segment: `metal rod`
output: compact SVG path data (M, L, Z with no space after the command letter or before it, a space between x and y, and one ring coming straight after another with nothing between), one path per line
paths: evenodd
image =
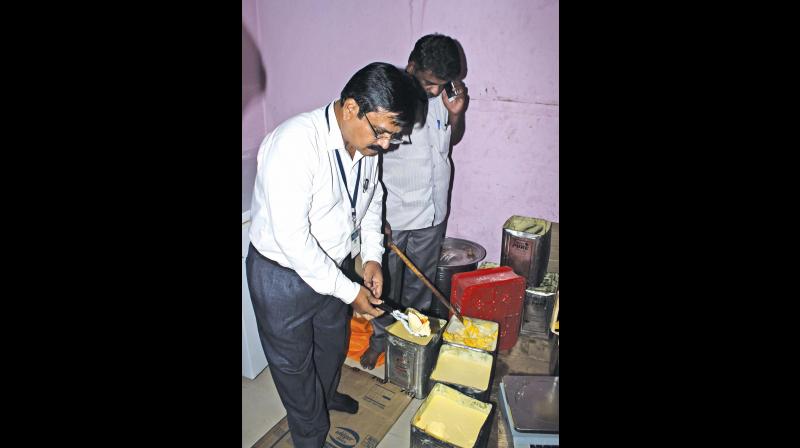
M430 282L416 267L394 243L390 241L389 244L390 249L394 251L414 274L431 290L436 298L453 313L462 324L465 322L460 312L456 310L437 288L433 285Z

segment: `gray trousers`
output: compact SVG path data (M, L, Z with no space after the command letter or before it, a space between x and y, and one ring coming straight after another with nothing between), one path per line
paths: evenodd
M445 222L435 226L414 230L392 232L392 239L395 244L432 284L435 284L436 271L444 238ZM404 307L412 307L424 313L430 309L433 298L433 294L415 274L405 266L404 262L391 250L387 250L388 254L387 273L389 287L388 298L398 303ZM386 351L386 333L385 328L395 321L391 315L386 314L372 320L373 332L370 341L370 348L379 352Z
M330 425L327 404L337 389L347 348L349 306L336 297L316 293L294 270L283 267L260 254L251 244L246 261L246 273L260 338L278 394L287 412L287 418L294 446L316 448L323 447ZM353 275L351 258L343 270Z

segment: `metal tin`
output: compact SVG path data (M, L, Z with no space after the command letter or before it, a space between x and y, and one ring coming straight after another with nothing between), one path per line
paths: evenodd
M488 323L494 330L496 336L491 346L485 349L476 347L469 346L459 342L457 342L448 336L447 332L452 322L452 318L444 329L443 336L444 343L455 346L465 348L495 355L497 350L500 328L497 322L480 319L472 317L467 317L471 320L480 323Z
M444 448L487 448L495 412L495 406L491 403L480 402L469 397L464 398L475 401L476 405L490 408L486 419L480 429L478 435L477 439L473 447L461 447L440 439L428 433L414 424L420 414L424 411L426 403L423 403L412 418L410 426L411 435L410 440L410 448L427 448L431 447ZM431 391L431 394L440 393L442 388L453 389L443 384L436 384ZM460 392L454 391L459 394Z
M458 391L479 401L488 402L491 392L493 382L496 363L496 357L484 351L456 345L445 343L440 348L436 365L441 361L441 354L448 350L460 351L463 350L468 350L479 354L479 356L486 357L486 361L490 362L488 383L485 389L476 388L446 380L442 378L434 379L433 374L436 370L435 366L431 375L430 380L431 384L429 389L432 389L436 383L440 383L450 387Z
M451 295L451 281L452 275L456 273L476 270L479 262L485 258L486 254L485 248L478 244L467 240L448 237L444 239L436 272L436 278L434 283L437 289L449 300ZM431 310L432 314L442 318L448 318L448 310L439 301L434 299L431 304Z
M550 252L551 236L551 223L543 219L519 216L515 215L508 219L503 226L501 248L501 266L510 266L517 274L525 277L529 287L536 287L540 285L546 272Z
M548 338L550 324L552 320L553 306L558 289L559 273L547 272L539 287L526 289L524 309L524 315L521 328L520 333L544 340Z
M405 390L416 398L423 399L427 396L431 386L428 380L435 364L442 341L442 335L445 324L445 320L441 320L438 331L432 332L430 340L425 346L396 336L390 330L393 326L402 325L401 322L395 322L387 328L386 375L387 380Z

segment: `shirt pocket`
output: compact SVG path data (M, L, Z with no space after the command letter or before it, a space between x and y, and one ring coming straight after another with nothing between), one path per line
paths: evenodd
M375 194L376 188L382 188L382 187L375 178L378 175L369 177L366 191L363 189L364 185L364 180L361 181L358 204L358 215L363 218L366 214Z

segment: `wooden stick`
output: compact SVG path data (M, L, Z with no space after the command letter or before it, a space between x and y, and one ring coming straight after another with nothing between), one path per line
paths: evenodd
M450 303L437 288L433 285L428 280L405 255L394 243L390 241L389 244L390 249L394 251L414 274L431 290L438 300L452 312L463 324L464 322L463 317Z

